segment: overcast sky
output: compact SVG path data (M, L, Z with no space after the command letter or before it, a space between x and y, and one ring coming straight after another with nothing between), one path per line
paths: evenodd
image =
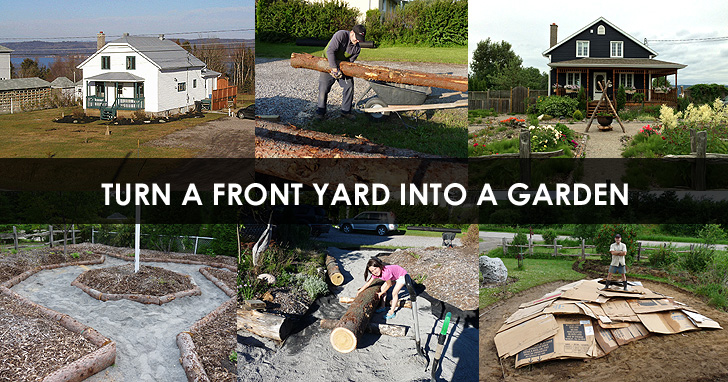
M622 30L640 41L648 40L648 46L658 53L656 59L689 65L678 71L678 84L709 83L728 84L728 39L717 42L669 43L650 40L707 38L714 37L728 37L728 1L715 1L694 0L681 2L677 5L662 1L614 0L606 2L593 2L566 0L553 1L533 0L518 0L510 2L478 1L469 1L469 58L477 43L490 37L492 42L504 40L511 43L513 51L522 58L524 67L532 66L544 71L548 70L548 59L540 54L549 48L549 25L555 22L558 26L558 42L602 16Z
M254 38L254 0L221 1L217 0L176 0L172 1L136 0L55 1L51 0L0 0L0 41L20 41L64 37L50 41L75 40L95 40L97 32L104 31L107 36L116 37L125 32L135 35L144 34L165 34L172 38ZM206 32L198 33L176 34L182 32ZM230 30L249 29L246 31L230 31Z

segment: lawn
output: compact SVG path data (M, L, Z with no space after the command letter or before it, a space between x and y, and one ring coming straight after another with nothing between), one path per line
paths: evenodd
M540 285L559 280L570 281L583 279L585 275L571 269L573 261L569 259L565 260L557 259L524 259L524 270L517 270L517 259L513 258L502 258L505 265L508 270L508 275L517 279L516 283L511 283L504 287L492 288L481 288L479 298L481 309L486 307L500 300L510 298L515 294L527 289Z
M468 64L467 50L467 46L457 47L430 47L408 46L384 46L373 49L362 49L358 61L394 61L417 62L428 62L458 64ZM301 53L308 53L319 56L323 55L324 47L298 46L292 43L279 44L256 41L256 57L284 58L290 58L292 52Z
M73 108L59 108L12 114L0 115L0 129L3 133L3 143L0 147L0 157L5 158L121 158L131 153L133 157L150 158L177 158L192 157L197 153L189 149L152 147L143 144L177 131L185 129L223 117L223 114L206 113L204 118L192 118L160 124L123 126L109 125L107 121L97 121L84 124L53 123L53 118L71 114ZM111 134L106 136L107 126Z

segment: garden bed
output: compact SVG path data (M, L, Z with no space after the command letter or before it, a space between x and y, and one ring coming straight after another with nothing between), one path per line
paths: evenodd
M205 265L218 268L224 268L233 271L237 271L237 258L228 256L215 256L188 254L183 253L165 252L153 250L140 249L140 261L147 262L168 262L186 264ZM134 261L134 249L130 248L109 246L105 245L97 244L96 252L124 260L129 261Z
M206 381L220 381L231 382L237 379L237 359L235 335L235 319L236 299L232 298L193 325L188 332L183 332L178 335L177 342L180 349L181 361L189 380Z
M42 248L30 250L4 256L0 260L0 284L9 288L37 272L44 269L50 269L72 265L86 265L103 263L104 256L98 254L94 245L86 244L68 245L66 255L61 248Z
M109 267L86 271L71 283L78 287L91 296L102 301L126 299L143 303L160 305L178 298L201 294L200 290L190 276L181 274L161 268L141 265L138 272L134 272L134 266L132 264L113 267Z
M237 273L225 270L209 267L200 268L200 272L230 297L236 297L237 279Z

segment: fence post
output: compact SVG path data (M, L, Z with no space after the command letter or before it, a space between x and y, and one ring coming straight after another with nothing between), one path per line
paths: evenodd
M521 129L519 137L519 155L521 175L521 182L526 184L530 186L531 174L530 158L531 156L531 148L530 131L527 129Z
M94 237L95 231L93 227L92 228L92 236L91 240L92 238L91 243L94 244L95 244L95 235Z
M49 248L52 248L53 246L53 226L51 225L49 225Z
M553 242L554 248L554 256L558 256L557 244L557 240L555 237Z
M74 244L75 246L76 242L75 229L75 224L72 224L72 244Z
M197 254L197 250L198 246L199 236L196 236L195 243L194 247L193 254Z
M505 237L502 238L502 242L503 254L506 255L507 255L507 242Z
M695 152L696 157L693 166L693 186L695 190L702 191L706 190L707 183L706 178L706 160L707 138L707 131L701 131L697 133L696 154Z
M585 261L586 254L585 251L585 239L582 238L581 243L581 251L582 261Z
M533 256L533 240L532 236L529 236L528 245L528 249L529 255Z
M637 262L641 261L640 260L642 249L642 243L640 242L638 242L638 247L637 258Z
M14 226L13 227L14 246L16 253L18 250L18 239L17 228L18 227Z
M696 133L697 133L696 129L692 128L689 130L690 136L690 146L691 154L695 154L697 151L697 139Z

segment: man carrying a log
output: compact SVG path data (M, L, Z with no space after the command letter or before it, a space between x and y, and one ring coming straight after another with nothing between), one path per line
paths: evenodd
M363 25L355 25L351 31L341 30L335 33L327 45L323 56L328 59L329 65L329 73L321 73L319 77L319 93L317 105L316 118L320 120L324 119L326 112L328 94L335 81L342 87L342 107L341 105L342 116L353 121L355 117L352 111L354 86L353 77L345 76L338 67L339 62L344 61L353 62L357 59L360 52L359 42L364 41L366 30Z

